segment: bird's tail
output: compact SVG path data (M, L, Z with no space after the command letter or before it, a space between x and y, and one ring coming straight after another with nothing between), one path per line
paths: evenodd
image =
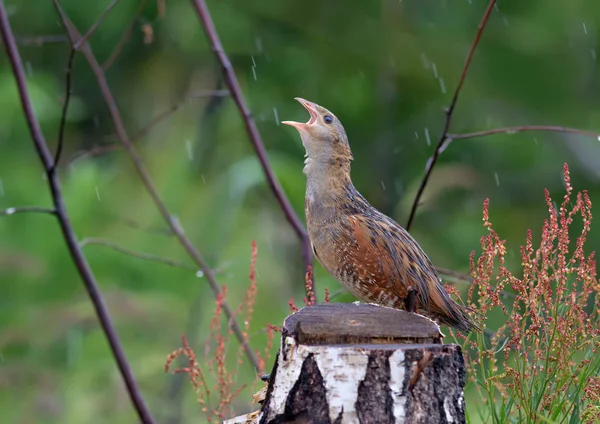
M479 325L475 323L468 313L469 309L455 302L445 290L441 284L437 284L430 295L429 311L440 324L450 326L467 333L473 330L480 331L481 329Z

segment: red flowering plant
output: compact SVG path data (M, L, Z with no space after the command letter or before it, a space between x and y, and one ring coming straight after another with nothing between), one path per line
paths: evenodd
M477 260L474 251L471 256L471 268L474 281L468 295L468 306L483 317L501 313L505 318L504 323L497 328L467 336L457 333L455 338L463 347L468 358L470 381L484 402L484 406L473 403L483 422L556 423L600 422L600 287L596 273L596 263L593 252L586 252L586 241L592 219L591 202L586 191L577 193L574 200L568 167L564 164L564 179L566 192L560 205L555 206L547 189L544 196L550 214L543 224L539 246L535 248L531 229L527 233L525 244L521 248L521 267L513 272L505 266L506 244L495 231L489 219L489 200L484 201L483 221L488 233L481 238L482 253Z
M190 346L185 336L181 337L183 346L168 355L165 366L165 371L170 372L187 374L196 393L198 402L201 406L208 422L220 421L233 413L232 408L234 401L247 386L247 384L237 384L235 377L238 372L238 368L243 362L243 346L238 346L236 354L235 368L228 367L228 356L231 352L229 339L232 334L231 327L223 316L223 302L227 294L227 286L222 286L221 292L215 302L215 307L209 328L210 332L204 347L204 359L199 359L196 352ZM246 291L244 300L236 310L234 316L238 317L244 316L243 336L245 342L249 343L250 325L252 321L257 292L256 270L257 246L253 241L249 277L250 284ZM272 350L274 334L278 329L272 325L266 324L267 341L262 354L260 350L255 351L259 366L257 377L264 372ZM180 356L187 358L187 365L173 370L173 362ZM214 381L214 385L210 385L210 380Z

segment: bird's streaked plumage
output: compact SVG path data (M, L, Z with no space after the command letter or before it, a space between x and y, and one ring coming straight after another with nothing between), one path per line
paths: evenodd
M477 328L463 307L454 302L442 286L440 278L431 261L416 241L404 228L369 204L353 185L350 176L350 164L353 158L345 130L338 118L325 108L301 98L296 98L311 114L308 123L288 121L282 123L296 127L300 134L306 153L304 172L307 178L307 185L305 205L307 228L315 256L328 272L360 299L384 306L413 309L443 324L465 331Z

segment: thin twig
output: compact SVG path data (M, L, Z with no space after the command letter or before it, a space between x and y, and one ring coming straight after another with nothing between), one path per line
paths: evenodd
M114 97L106 79L106 76L87 42L80 50L86 58L97 80L100 90L110 112L117 135L123 145L147 191L151 197L160 214L188 254L203 272L216 298L221 294L221 290L213 272L205 260L185 235L184 231L176 217L172 215L158 193L152 181L150 176L126 131L123 121ZM223 300L222 304L223 310L229 321L231 329L242 346L248 359L257 370L260 366L255 353L250 347L245 339L232 310L228 303ZM67 32L71 32L71 37L78 38L79 32L61 9L59 14L61 21Z
M435 165L441 152L447 146L446 142L454 111L471 62L474 54L495 4L497 0L490 0L490 1L484 13L466 60L458 83L449 107L445 111L445 123L434 152L427 162L425 173L413 202L410 214L406 226L407 232L410 228L413 221L423 193Z
M154 117L143 127L130 138L131 142L134 143L143 137L148 133L156 126L189 102L195 99L210 97L226 97L230 95L229 90L215 90L213 91L202 91L192 94L172 105L168 108ZM123 147L122 142L114 142L95 146L90 149L85 150L75 153L72 158L68 161L70 164L83 157L96 157L119 149Z
M454 278L454 279L462 281L466 283L472 284L473 282L473 278L467 274L463 274L459 272L449 269L441 267L436 266L435 268L437 272L441 275L443 275Z
M172 259L165 258L160 256L148 253L132 250L103 239L91 237L88 237L80 241L79 246L83 248L88 245L99 245L107 247L124 254L137 258L149 261L161 263L170 266L184 269L198 273L197 267L192 266L183 262Z
M172 114L188 103L193 100L210 97L226 97L230 96L229 90L210 90L208 91L200 91L187 96L185 99L173 104L167 109L156 116L136 133L132 136L131 140L136 141L144 136L149 132L158 124Z
M119 2L121 0L113 0L111 4L110 3L100 16L94 23L86 33L72 46L74 50L78 51L81 47L93 34L97 29L102 21Z
M15 37L17 45L28 46L40 46L45 44L64 43L68 41L64 35L48 35L44 36L25 36ZM1 42L0 40L0 44L4 44Z
M435 267L439 274L455 279L457 281L462 282L468 284L473 284L474 280L471 276L449 269L441 267ZM502 289L501 293L504 297L511 298L516 298L516 294Z
M230 61L224 50L207 6L204 0L191 0L201 22L212 49L222 68L226 83L241 114L248 134L259 160L268 183L287 219L301 241L305 269L312 265L312 249L308 235L303 225L293 209L288 199L280 185L270 165L266 150L253 117L244 99L242 91ZM307 293L307 299L315 296L313 283L311 292Z
M56 168L59 163L62 151L64 138L64 133L71 93L71 78L73 63L76 51L74 47L72 47L72 41L70 41L71 45L65 73L65 95L59 128L58 141L51 172L55 172Z
M42 207L32 206L26 206L24 207L11 207L0 211L0 216L7 216L14 215L22 213L38 213L56 215L56 210L54 209Z
M59 224L71 256L88 292L103 330L107 338L133 404L141 422L151 424L155 422L149 410L142 397L116 332L92 271L79 245L65 205L60 184L55 173L51 172L53 165L53 158L40 128L39 123L33 109L27 86L22 61L16 45L14 37L4 5L3 0L0 0L0 28L13 73L15 77L20 99L28 127L34 144L45 171L56 213Z
M113 215L115 221L119 222L131 228L139 230L149 234L154 234L168 237L173 236L173 232L168 228L163 228L151 227L145 226L141 224L133 219L117 215Z
M447 138L452 140L473 138L487 136L497 134L515 134L521 132L541 131L552 132L570 133L593 137L600 141L600 133L597 133L583 130L565 127L557 126L533 125L525 125L523 126L506 127L469 133L453 134L447 134Z
M133 31L135 25L139 17L143 11L146 5L147 0L141 0L135 15L134 16L126 30L106 61L102 64L102 68L105 72L109 69L121 53L123 48L127 42L130 38Z
M65 75L65 96L59 129L58 143L51 172L55 172L57 166L58 166L64 142L64 132L69 104L71 93L71 78L73 63L76 51L78 51L81 45L89 39L97 29L103 20L113 8L117 5L120 0L113 0L113 2L109 5L81 39L75 44L69 34L66 34L70 45L70 48Z

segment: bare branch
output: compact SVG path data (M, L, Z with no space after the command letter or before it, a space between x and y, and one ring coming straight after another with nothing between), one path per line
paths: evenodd
M161 215L188 254L203 272L216 298L222 293L213 271L185 235L183 230L177 218L172 215L162 200L155 187L148 172L133 145L125 129L123 121L114 97L106 79L104 72L92 51L88 43L84 43L80 50L86 58L95 76L112 118L116 132L144 185ZM235 318L234 313L228 303L223 300L222 304L223 310L229 321L231 329L242 346L246 355L255 368L259 369L259 363L255 353L248 344ZM61 22L72 38L76 39L80 36L78 31L61 9L60 14Z
M174 235L170 228L164 228L150 227L144 226L138 222L130 218L117 215L114 215L114 219L119 222L131 228L143 231L143 232L153 234L170 237Z
M422 180L412 205L411 211L406 226L406 230L409 230L413 221L423 193L433 169L437 161L440 154L447 145L446 143L454 111L472 59L488 21L490 15L497 0L490 0L490 1L484 13L473 42L470 49L459 80L449 107L445 111L446 118L443 130L440 136L435 150L433 154L429 159L426 166L425 174Z
M201 22L212 49L222 68L226 83L241 114L248 134L259 160L268 183L287 219L301 241L303 248L303 257L306 269L312 265L312 249L308 235L303 225L293 209L287 197L283 191L270 165L266 150L253 117L245 102L242 91L230 61L224 50L207 6L205 0L191 0ZM306 298L314 298L314 283L312 288Z
M59 128L57 149L55 153L52 169L51 171L54 172L59 163L64 141L64 133L66 122L71 93L71 78L73 63L76 51L71 40L70 41L71 47L68 58L65 74L65 95Z
M440 275L442 275L453 278L457 281L462 282L468 284L473 284L474 281L472 277L466 274L463 274L459 272L445 268L435 266L435 268ZM515 298L516 294L502 289L501 293L504 297L509 298Z
M56 210L54 209L42 207L32 206L27 206L23 207L13 207L2 210L0 210L0 216L6 216L18 214L23 213L38 213L56 215Z
M79 39L73 46L73 50L79 50L83 44L87 42L87 41L93 34L97 29L102 21L118 3L121 0L113 0L111 4L107 7L98 19L97 19L84 36Z
M443 275L448 276L460 281L471 284L473 283L473 278L467 274L463 274L453 270L441 267L436 266L435 268L437 272L441 275Z
M145 403L132 373L119 339L113 325L109 314L90 267L79 245L65 205L60 184L53 171L53 159L34 112L27 87L22 61L18 51L3 1L0 0L0 30L16 82L27 125L39 157L46 173L58 221L69 251L93 304L100 323L107 338L130 396L141 422L151 424L155 422Z
M70 34L66 34L71 47L68 58L65 74L65 95L59 129L58 144L53 163L52 172L54 172L58 166L64 142L64 132L71 93L71 76L74 57L76 52L84 42L86 42L97 29L102 21L108 14L118 3L121 0L113 0L100 16L94 23L83 37L75 44Z
M569 133L593 137L600 141L600 133L591 132L583 130L565 127L557 126L531 125L506 127L469 133L455 134L447 134L447 138L451 140L474 138L498 134L513 134L521 132L531 132L533 131Z
M225 97L230 95L229 91L225 90L214 90L212 91L202 91L195 93L193 93L182 100L172 105L164 111L160 113L156 116L136 133L130 139L132 143L137 141L150 132L155 126L159 124L190 101L196 99L210 97ZM81 151L74 154L73 157L67 162L72 163L77 160L84 157L93 157L100 156L119 149L123 147L122 143L118 142L113 143L109 143L96 146L90 149Z
M131 141L136 141L144 136L149 132L158 124L186 104L192 100L210 97L227 97L231 95L228 90L210 90L208 91L199 91L188 96L183 100L172 105L167 109L156 116L135 134L132 137Z
M197 273L198 271L197 267L194 267L183 262L172 259L165 258L157 255L128 249L117 244L100 238L88 237L80 241L80 247L83 248L88 245L99 245L107 247L126 255L145 260L161 263L173 267L185 269Z
M121 54L122 50L125 45L129 40L133 31L134 27L145 7L148 0L141 0L138 7L137 11L126 30L124 32L121 38L111 53L109 57L102 65L102 70L107 71L119 56Z
M64 35L47 35L43 36L17 36L15 37L17 45L28 46L41 46L45 44L64 43L68 41ZM4 43L0 41L0 45Z

